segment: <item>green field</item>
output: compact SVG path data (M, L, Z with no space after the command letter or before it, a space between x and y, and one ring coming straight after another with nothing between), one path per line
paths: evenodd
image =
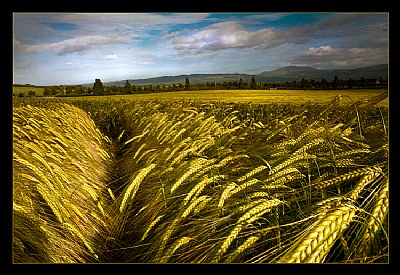
M31 91L35 91L36 96L43 96L43 94L44 88L36 87L13 87L13 95L14 93L17 97L21 92L25 95L23 96L28 96L28 92Z
M374 96L382 93L385 90L357 90L353 89L351 90L212 90L190 91L155 93L128 95L112 95L100 96L78 97L84 99L102 100L107 99L149 100L172 101L190 100L195 101L212 101L231 102L236 103L240 102L245 103L263 104L274 103L297 103L301 104L309 102L322 103L328 102L337 95L343 95L342 102L350 102L349 96L354 101L367 97ZM388 106L388 98L379 103L378 106ZM71 99L76 99L76 97L71 97Z

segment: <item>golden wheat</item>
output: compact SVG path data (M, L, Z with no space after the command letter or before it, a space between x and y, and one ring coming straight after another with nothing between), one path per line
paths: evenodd
M313 262L319 259L323 259L326 254L329 250L328 248L332 246L337 236L346 229L354 217L357 211L355 207L351 205L343 205L337 209L334 210L316 224L312 225L312 226L304 237L301 242L293 245L294 249L285 254L282 258L277 261L280 263L302 263Z
M253 246L255 242L257 242L261 237L261 233L260 235L256 235L248 237L243 243L227 256L224 262L231 263L235 262L236 258L241 254L247 249Z
M219 179L223 179L226 177L223 175L217 175L210 178L206 177L193 187L188 194L187 194L182 203L184 207L193 197L193 199L197 197L207 185L216 181Z
M201 196L194 200L184 211L181 216L182 219L187 217L201 202L205 201L209 201L211 198L209 196L205 195L203 196Z
M166 252L163 256L159 261L159 263L166 263L179 247L188 243L188 242L193 239L190 237L185 237L182 237L172 244L170 248L168 248Z
M378 137L384 130L373 116L365 117L345 109L337 109L336 98L327 106L264 105L187 102L77 100L70 98L71 104L63 104L64 99L41 100L25 99L29 103L44 107L16 107L13 113L13 214L16 219L14 225L13 251L18 262L255 262L313 262L360 261L367 257L381 263L387 260L387 245L388 181L386 168L388 151L387 140ZM382 113L371 112L385 123ZM361 134L352 133L356 126ZM365 136L361 136L362 124Z
M269 200L264 200L260 203L255 206L248 211L238 219L235 226L228 236L223 242L217 252L212 261L213 262L219 262L223 254L227 251L230 246L232 242L237 236L243 228L245 224L250 224L256 220L261 216L267 212L271 211L272 208L282 203L282 201L275 199L271 199Z
M266 166L262 165L263 166L259 166L254 169L238 179L236 180L239 182L243 181L259 173L268 168L270 167Z
M142 169L132 181L126 189L121 203L119 209L120 213L124 212L127 206L127 203L130 203L133 199L136 193L139 188L139 186L148 173L150 173L152 169L154 169L156 165L152 164L147 167Z
M150 231L154 226L157 222L165 216L163 213L162 215L160 215L150 223L150 224L144 233L141 239L141 241L145 239L148 235Z
M218 208L222 208L226 199L227 199L231 191L235 189L237 186L237 184L233 182L231 182L225 187L220 197L218 204Z
M359 248L360 251L362 251L362 255L365 259L370 253L372 245L372 241L376 233L382 229L382 225L387 214L389 209L389 182L387 178L381 188L381 189L377 195L376 201L367 224L367 229L362 237L362 242Z

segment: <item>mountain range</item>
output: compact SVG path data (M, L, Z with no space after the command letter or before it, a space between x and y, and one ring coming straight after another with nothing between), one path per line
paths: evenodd
M388 79L388 64L381 64L377 65L350 69L317 69L312 67L298 66L289 66L269 71L265 71L259 74L241 74L237 73L227 74L196 74L169 76L164 76L142 79L128 79L129 83L135 85L168 85L180 83L184 84L187 76L192 84L204 84L208 82L220 82L239 81L241 77L245 81L250 82L252 77L254 76L257 82L284 82L301 81L302 79L320 81L324 78L328 81L332 81L336 75L341 80L355 79L359 79L363 78L368 79ZM127 80L123 80L108 82L104 82L103 85L108 86L124 86ZM93 84L85 84L82 86L93 86Z

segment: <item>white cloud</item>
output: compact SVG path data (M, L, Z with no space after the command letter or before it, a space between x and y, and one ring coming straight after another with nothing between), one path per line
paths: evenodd
M13 39L13 52L17 54L23 51L24 47L23 43L20 41L14 38Z
M73 62L69 61L67 62L65 62L64 65L69 66L73 65Z
M183 24L189 25L206 20L213 20L206 18L210 15L206 13L30 13L18 13L14 15L14 34L16 38L22 37L26 40L28 38L35 42L42 41L57 36L63 35L63 32L57 31L51 28L51 23L63 23L72 24L77 27L71 33L80 36L94 35L115 36L131 38L142 37L149 30L166 30L173 26Z
M329 46L321 46L317 48L313 47L310 47L306 53L306 55L310 55L319 56L330 55L335 54L339 51L338 50L328 45Z
M140 65L148 66L156 64L152 61L149 61L143 60L141 61L134 61L135 64Z
M113 44L131 42L133 41L122 38L118 38L102 36L80 36L72 38L57 42L37 45L22 45L22 43L16 44L14 41L14 44L21 48L27 53L36 53L48 51L54 52L58 56L75 53L82 53L98 48Z
M192 55L205 54L211 55L226 49L235 48L245 48L256 47L259 49L269 50L288 43L300 44L304 44L315 39L315 34L331 36L333 33L337 33L337 28L339 24L343 29L346 24L351 24L356 21L365 17L365 15L354 14L344 15L330 16L323 20L317 22L296 27L279 29L280 28L265 27L261 29L253 31L249 31L245 29L236 21L228 21L211 25L203 29L191 34L185 34L189 31L176 31L163 36L172 43L173 48L182 54ZM318 55L335 54L335 49L330 46L321 46L321 47L309 49L309 55ZM243 25L249 19L253 18L252 24L256 26L257 21L252 16L247 19L241 21ZM283 17L285 15L279 14L277 18Z
M18 41L20 40L14 39L13 40L13 45L14 49L19 48L23 45L22 42Z
M335 48L331 46L322 46L318 47L311 47L302 54L295 57L289 62L292 65L301 65L312 66L323 69L326 68L331 68L360 67L364 66L388 63L388 54L385 49L377 48L361 48L357 47L351 48Z
M116 54L112 53L108 55L104 58L107 60L114 60L118 58L118 56Z
M228 22L218 23L212 25L202 30L190 35L186 36L181 32L173 32L163 37L172 42L174 49L186 54L190 54L213 53L222 50L232 48L239 48L252 47L266 43L267 44L277 36L272 29L267 28L252 32L246 31L237 23L229 20Z

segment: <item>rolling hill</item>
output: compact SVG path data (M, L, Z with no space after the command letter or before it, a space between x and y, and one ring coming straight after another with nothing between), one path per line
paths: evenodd
M245 81L251 82L250 81L253 75L257 82L284 82L301 81L303 78L309 80L314 79L315 81L319 81L323 78L331 82L336 75L340 79L346 80L350 78L355 79L365 78L366 79L388 79L388 64L377 65L350 69L336 69L322 70L311 67L299 66L289 66L269 71L265 71L259 74L254 74L254 75L234 73L230 74L195 74L171 76L164 76L142 79L128 79L131 84L136 85L169 85L179 83L184 83L187 76L191 83L198 84L210 82L239 81L240 77ZM106 86L123 86L127 80L122 80L102 83ZM92 87L93 83L88 84L83 84L83 86Z

